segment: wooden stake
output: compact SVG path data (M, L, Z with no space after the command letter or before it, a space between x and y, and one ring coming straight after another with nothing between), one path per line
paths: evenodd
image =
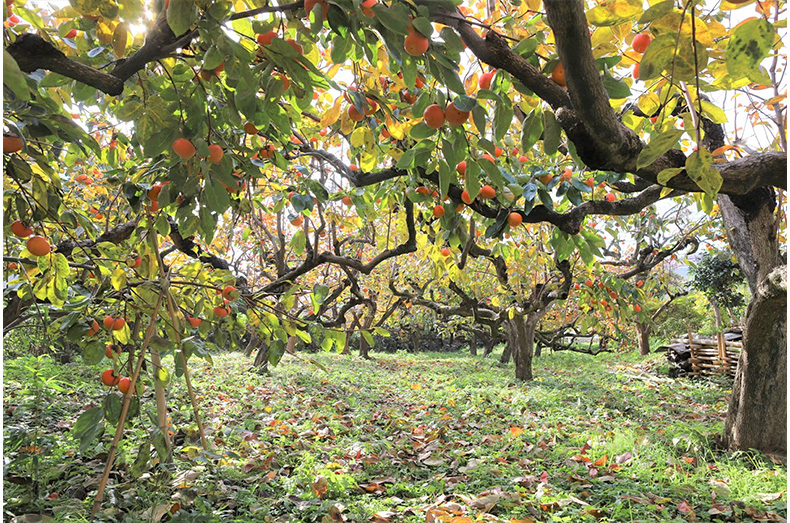
M95 516L100 508L104 493L109 477L117 450L118 444L123 435L125 421L131 401L132 394L135 390L136 383L140 373L146 350L155 331L156 319L164 297L160 294L144 338L134 371L132 375L129 389L125 395L120 416L113 440L110 447L104 471L97 492L91 512L91 516Z
M176 312L175 302L169 288L166 289L168 310L170 314L173 328L176 337L177 347L183 369L185 381L196 422L198 426L201 442L203 449L207 451L211 448L205 436L205 430L201 419L197 402L191 382L191 378L187 364L186 358L183 351L181 333L179 322L179 318Z

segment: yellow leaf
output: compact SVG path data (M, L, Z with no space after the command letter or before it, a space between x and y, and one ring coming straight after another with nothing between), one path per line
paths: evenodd
M393 138L397 140L401 140L405 137L405 133L402 125L392 119L390 115L386 114L385 119L386 117L387 127Z
M354 147L359 147L363 145L365 141L365 131L369 131L369 129L362 127L355 129L352 133L350 137L350 144Z
M374 170L377 164L378 157L375 153L375 149L370 149L361 153L360 158L360 167L363 171L368 172Z
M125 56L128 42L128 31L126 23L119 23L116 27L113 33L113 50L116 57L120 58Z
M411 385L411 389L416 390L421 390L422 388L421 384L417 383Z
M110 44L113 40L114 28L106 24L99 20L96 25L97 37L99 41L102 45L106 45Z
M335 102L332 108L325 112L321 119L321 127L327 127L335 123L338 119L341 111L342 97L338 97Z

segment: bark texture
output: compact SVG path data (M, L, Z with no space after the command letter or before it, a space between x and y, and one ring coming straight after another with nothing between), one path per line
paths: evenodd
M644 356L650 354L650 345L649 340L652 329L652 324L645 322L635 322L636 329L637 333L637 338L638 346L640 354Z
M785 454L787 439L787 320L786 316L787 300L786 270L783 266L774 270L761 284L748 309L744 342L724 430L724 442L730 450L758 449L764 452Z
M787 425L787 302L786 261L781 258L776 234L775 197L773 189L766 187L740 197L720 196L719 204L732 248L754 294L747 310L743 345L723 434L723 443L731 450L757 449L764 452L786 453Z

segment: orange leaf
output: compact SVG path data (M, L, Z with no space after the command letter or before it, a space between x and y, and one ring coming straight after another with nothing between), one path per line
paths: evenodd
M524 429L519 427L510 427L510 432L512 436L516 437L524 433Z
M608 455L604 455L603 457L597 460L593 463L593 466L603 466L606 464Z
M415 390L419 390L423 388L422 387L420 384L416 383L411 385L411 389Z

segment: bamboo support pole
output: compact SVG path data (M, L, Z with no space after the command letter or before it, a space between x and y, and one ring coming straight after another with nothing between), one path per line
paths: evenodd
M135 390L137 380L140 374L146 350L155 331L156 321L163 299L161 293L151 316L151 320L146 331L134 371L131 377L129 389L125 395L118 423L113 440L110 447L104 471L97 492L91 512L91 516L95 516L100 508L101 504L117 450L118 445L123 435L125 422L131 400L131 396Z
M183 369L185 381L192 408L196 423L198 426L201 442L204 450L210 450L209 444L205 436L205 430L199 413L199 409L191 382L191 378L186 360L183 351L181 332L179 318L173 297L170 288L163 260L156 241L154 240L152 244L157 261L159 271L160 279L163 283L163 287L162 292L166 295L167 301L167 306L171 321L173 331L176 337L177 349ZM152 238L156 238L156 234L152 224L149 224L149 232ZM168 445L168 451L170 448L169 435L165 434Z
M175 302L169 289L166 290L168 308L171 318L173 329L175 333L177 345L177 349L183 369L184 376L187 389L193 411L198 428L202 446L204 450L210 450L210 446L205 436L205 430L200 415L196 397L191 383L191 379L186 359L183 350L181 333L178 315L176 311Z

